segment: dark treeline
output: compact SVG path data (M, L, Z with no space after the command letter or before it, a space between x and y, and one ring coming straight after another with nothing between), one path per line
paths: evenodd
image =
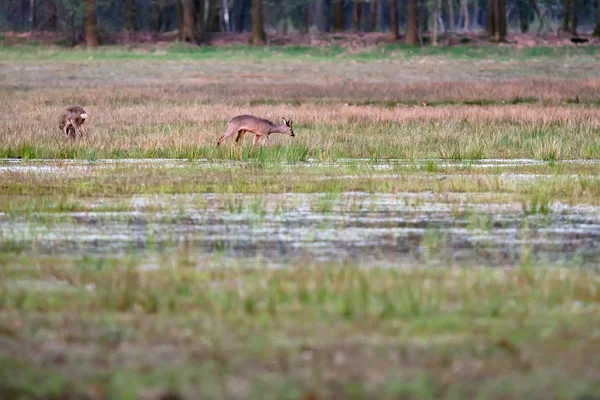
M404 39L407 44L420 44L422 36L429 36L435 45L438 35L445 33L479 31L485 29L492 40L503 41L508 30L537 33L560 30L575 35L584 31L600 35L600 0L3 0L0 4L0 31L55 31L73 44L84 39L89 46L99 45L104 37L115 32L146 32L155 35L175 31L179 40L200 44L209 34L217 32L251 32L250 41L254 44L267 43L268 34L281 34L319 32L389 32L390 40Z

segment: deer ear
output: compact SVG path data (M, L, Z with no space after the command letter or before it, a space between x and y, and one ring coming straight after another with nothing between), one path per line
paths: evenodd
M292 124L292 119L289 119L288 122L288 123L291 128Z

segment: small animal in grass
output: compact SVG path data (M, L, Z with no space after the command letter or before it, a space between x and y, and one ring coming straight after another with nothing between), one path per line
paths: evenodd
M88 133L85 126L85 122L88 116L87 112L81 106L70 106L61 114L59 121L59 126L65 137L75 139L78 135L80 138L84 136L87 137Z
M581 44L586 43L590 40L586 38L576 37L572 37L570 41L577 45Z
M287 120L282 118L284 124L278 125L274 124L268 120L249 115L240 115L231 119L228 123L225 133L218 139L217 146L218 146L226 139L235 135L235 141L238 142L242 139L244 134L247 132L253 133L255 136L253 141L253 145L257 144L262 137L264 144L268 143L270 134L275 133L282 133L294 137L295 135L293 131L291 119Z

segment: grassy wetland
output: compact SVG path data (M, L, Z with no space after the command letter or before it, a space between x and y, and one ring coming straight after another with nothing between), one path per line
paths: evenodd
M271 47L267 48L116 47L89 52L32 46L0 47L0 397L31 399L192 399L196 398L351 399L525 398L592 399L600 397L600 136L600 53L596 47L518 49L514 47L423 49L383 46L352 52L338 48ZM276 121L292 117L296 138L273 135L269 146L253 148L249 137L241 144L214 145L231 117L246 112ZM74 103L88 111L88 139L64 141L58 128L59 112Z

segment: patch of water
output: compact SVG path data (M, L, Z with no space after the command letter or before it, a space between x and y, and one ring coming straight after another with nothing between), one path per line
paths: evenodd
M112 168L124 165L135 165L139 167L146 167L179 168L187 166L192 166L200 168L209 168L217 166L235 166L250 164L254 161L217 160L199 159L192 160L178 159L149 159L102 159L90 161L80 160L62 160L42 159L32 160L10 159L0 159L0 173L13 172L47 174L59 174L92 169ZM531 159L487 159L468 161L456 161L441 159L416 159L412 160L398 159L383 159L379 160L367 159L352 159L342 158L332 162L324 162L310 157L306 161L289 164L289 166L310 168L325 167L329 168L344 167L357 164L374 171L382 171L391 170L397 167L417 167L424 168L429 163L433 162L439 168L462 168L466 166L477 169L484 169L498 167L513 167L547 165L547 161ZM579 160L568 160L556 161L555 164L600 165L600 160L577 159Z
M165 252L183 247L198 254L218 254L237 260L260 257L267 263L279 264L298 259L323 262L348 262L394 266L408 263L441 263L508 266L520 263L525 254L542 264L561 265L565 264L596 265L600 260L600 207L586 206L572 206L562 203L551 204L548 214L526 215L521 204L468 202L475 194L453 193L441 194L425 193L374 194L362 193L345 193L335 196L316 194L278 194L257 196L204 194L139 197L131 200L131 211L117 212L80 212L53 214L32 214L24 218L4 216L0 218L0 243L15 243L35 252L69 255L93 254L111 256L115 254ZM143 211L147 207L161 203L161 211ZM490 194L478 194L483 201Z

